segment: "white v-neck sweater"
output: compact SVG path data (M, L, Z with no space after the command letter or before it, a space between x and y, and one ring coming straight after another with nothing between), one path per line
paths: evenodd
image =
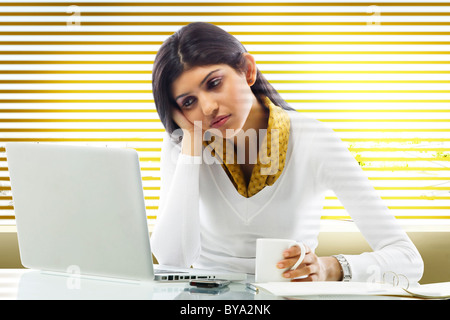
M373 250L359 255L344 255L350 264L353 281L377 280L385 272L390 271L407 276L410 282L420 281L423 271L423 261L418 251L377 194L360 167L345 145L333 131L317 121L294 111L288 111L291 123L285 169L274 185L266 187L254 196L247 198L239 195L220 163L211 163L211 157L195 157L181 154L181 144L175 144L166 133L164 140L161 159L161 193L157 222L151 237L151 243L154 254L160 264L176 266L226 270L253 274L255 269L256 238L285 238L303 242L314 251L318 244L318 236L325 194L329 189L335 193Z

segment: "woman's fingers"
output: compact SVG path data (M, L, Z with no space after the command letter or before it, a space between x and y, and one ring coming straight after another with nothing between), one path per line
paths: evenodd
M193 123L188 119L185 116L179 109L174 109L172 115L172 117L176 124L186 133L186 132L190 134L191 135L198 137L199 134L203 136L204 131L203 126L201 121L194 121L194 123ZM200 135L200 139L202 138ZM194 129L197 128L198 130Z
M294 257L296 256L300 256L301 250L299 246L297 245L295 245L287 249L283 252L283 257L288 258Z
M315 274L319 272L317 264L308 264L302 263L297 269L293 270L289 270L283 273L283 277L288 278L294 278L303 277L305 276L310 277Z
M299 255L292 258L285 259L278 262L277 267L280 269L292 268L295 265L299 258ZM307 264L312 262L311 259L311 257L307 254L306 253L305 257L299 267L303 264Z
M309 247L305 246L306 251L305 256L303 260L299 266L294 270L289 270L294 266L298 260L301 254L301 250L299 246L294 246L282 252L285 259L278 262L277 267L280 269L288 269L283 273L283 277L292 279L294 278L303 277L300 279L296 279L294 280L309 281L314 281L318 279L317 274L320 270L317 261L317 256L311 251Z
M282 260L277 263L277 267L281 269L289 268L293 267L298 260L300 256L301 252L301 250L299 246L295 245L288 249L283 252L283 257L286 258ZM303 263L308 263L309 259L311 258L307 255L312 251L305 245L306 252L305 257L302 262Z
M193 124L188 120L186 118L183 113L179 110L178 109L174 109L172 115L172 117L175 122L180 128L185 130L192 131L193 129Z
M293 282L307 282L318 281L319 279L319 275L315 273L313 274L311 274L306 277L298 278L290 280Z

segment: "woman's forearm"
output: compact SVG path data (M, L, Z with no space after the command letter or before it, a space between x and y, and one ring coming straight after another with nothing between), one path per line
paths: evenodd
M194 262L200 251L199 208L199 176L200 166L198 157L194 157L189 155L180 154L180 149L170 141L170 137L166 137L163 144L163 152L161 158L161 190L157 221L151 237L151 242L153 253L160 264L176 266L188 267Z

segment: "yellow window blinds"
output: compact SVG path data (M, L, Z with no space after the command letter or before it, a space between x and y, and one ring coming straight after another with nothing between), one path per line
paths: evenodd
M73 2L51 1L1 1L0 9L0 225L14 225L14 211L4 145L7 141L20 141L135 148L140 156L149 224L154 222L159 202L160 178L160 157L163 128L155 109L151 88L153 59L162 42L182 26L195 21L204 21L218 25L238 38L255 58L260 70L291 106L331 127L345 142L391 211L402 223L423 224L450 224L450 2L364 1L244 1L238 2L216 1L177 2L123 1L79 1ZM326 196L323 220L349 219L348 214L333 193Z

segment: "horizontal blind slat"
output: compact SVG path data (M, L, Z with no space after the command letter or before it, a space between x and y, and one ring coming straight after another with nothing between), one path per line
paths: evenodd
M0 224L15 224L4 143L10 141L20 141L135 148L139 154L148 220L153 224L157 214L161 179L159 170L163 128L155 109L151 88L151 73L154 57L161 43L180 27L194 20L212 22L236 36L255 57L260 71L298 112L318 120L335 131L347 146L394 216L402 222L439 223L450 220L449 211L450 107L450 40L450 4L439 2L224 2L53 2L15 2L5 1L0 4L0 127ZM325 197L323 220L351 219L336 197L330 194ZM80 8L80 26L72 25L66 10L70 4ZM379 11L379 17L368 11L369 6Z

